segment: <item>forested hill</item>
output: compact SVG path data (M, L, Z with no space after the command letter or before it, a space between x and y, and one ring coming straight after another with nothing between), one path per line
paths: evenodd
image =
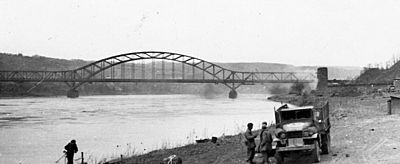
M84 85L79 88L81 94L163 94L184 93L193 94L207 92L226 93L227 88L222 85L198 84L173 84L145 83L98 83L90 85ZM33 56L25 56L22 54L16 54L0 53L0 70L26 70L51 71L72 70L93 62L76 59L71 60L51 58L37 55ZM225 68L237 71L268 71L272 72L277 71L300 71L315 72L318 66L295 66L286 64L268 63L263 63L215 63ZM45 85L41 85L28 94L38 95L42 95L46 96L50 95L65 95L65 91L68 89L64 83L46 83ZM354 78L359 75L361 68L355 67L328 67L329 79L349 79ZM9 96L26 94L25 91L30 89L35 84L27 83L20 84L8 83L6 84L0 84L0 94L3 96ZM255 93L253 92L263 93L268 92L268 84L267 87L247 86L239 88L239 92L244 92ZM151 72L150 70L145 72Z
M12 54L0 53L0 70L25 70L58 71L75 69L77 68L85 65L90 63L92 62L81 60L72 60L60 59L52 58L41 56L36 55L31 57L29 56L23 56L22 54L18 54L16 55Z

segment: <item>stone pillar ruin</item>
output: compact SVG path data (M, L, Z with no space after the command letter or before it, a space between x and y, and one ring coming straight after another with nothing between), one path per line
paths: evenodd
M317 77L318 81L317 86L317 90L325 90L328 86L328 68L326 67L319 67L317 70Z

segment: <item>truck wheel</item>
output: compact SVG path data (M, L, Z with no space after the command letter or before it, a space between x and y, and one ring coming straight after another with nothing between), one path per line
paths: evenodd
M322 148L322 154L329 154L329 153L331 150L331 141L330 134L329 132L323 135L322 136L322 145L321 150Z
M318 141L315 140L314 143L315 147L312 154L313 158L313 161L317 163L319 163L321 159L320 154L320 149Z
M276 159L278 164L284 164L284 157L282 153L276 153L275 156Z

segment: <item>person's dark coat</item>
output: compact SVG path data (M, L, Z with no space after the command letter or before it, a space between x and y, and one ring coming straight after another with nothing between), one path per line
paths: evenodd
M255 150L256 146L255 139L257 136L257 134L253 134L253 132L249 129L247 129L244 135L246 140L245 143L247 147L247 159L246 161L250 163L253 163L253 159L255 155Z
M68 162L66 163L69 164L73 164L74 153L77 153L78 152L78 148L76 144L77 143L71 142L67 144L64 148L66 151L66 157Z
M73 143L71 142L69 143L64 147L67 152L66 151L67 156L72 154L73 156L73 154L78 152L78 148L76 144L77 143Z
M260 134L260 144L259 151L268 151L268 152L272 150L272 145L273 139L271 133L267 130L262 130Z
M256 146L255 139L257 136L257 134L253 134L253 132L251 130L247 129L245 133L246 142L246 146L249 148L255 148Z

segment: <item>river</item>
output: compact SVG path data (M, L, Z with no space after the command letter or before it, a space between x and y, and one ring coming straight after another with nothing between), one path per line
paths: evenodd
M272 122L274 116L273 109L281 104L266 100L267 95L259 94L242 94L236 99L229 99L225 96L209 99L196 95L123 95L101 96L84 96L74 99L64 97L0 99L0 163L15 164L39 164L54 163L62 154L63 148L71 139L75 139L79 148L79 152L84 152L85 159L91 164L106 159L133 152L142 153L161 148L166 148L193 143L195 139L208 138L216 136L236 134L245 130L247 122L253 122L258 129L262 121ZM79 158L78 153L74 158ZM64 163L63 159L60 163Z

